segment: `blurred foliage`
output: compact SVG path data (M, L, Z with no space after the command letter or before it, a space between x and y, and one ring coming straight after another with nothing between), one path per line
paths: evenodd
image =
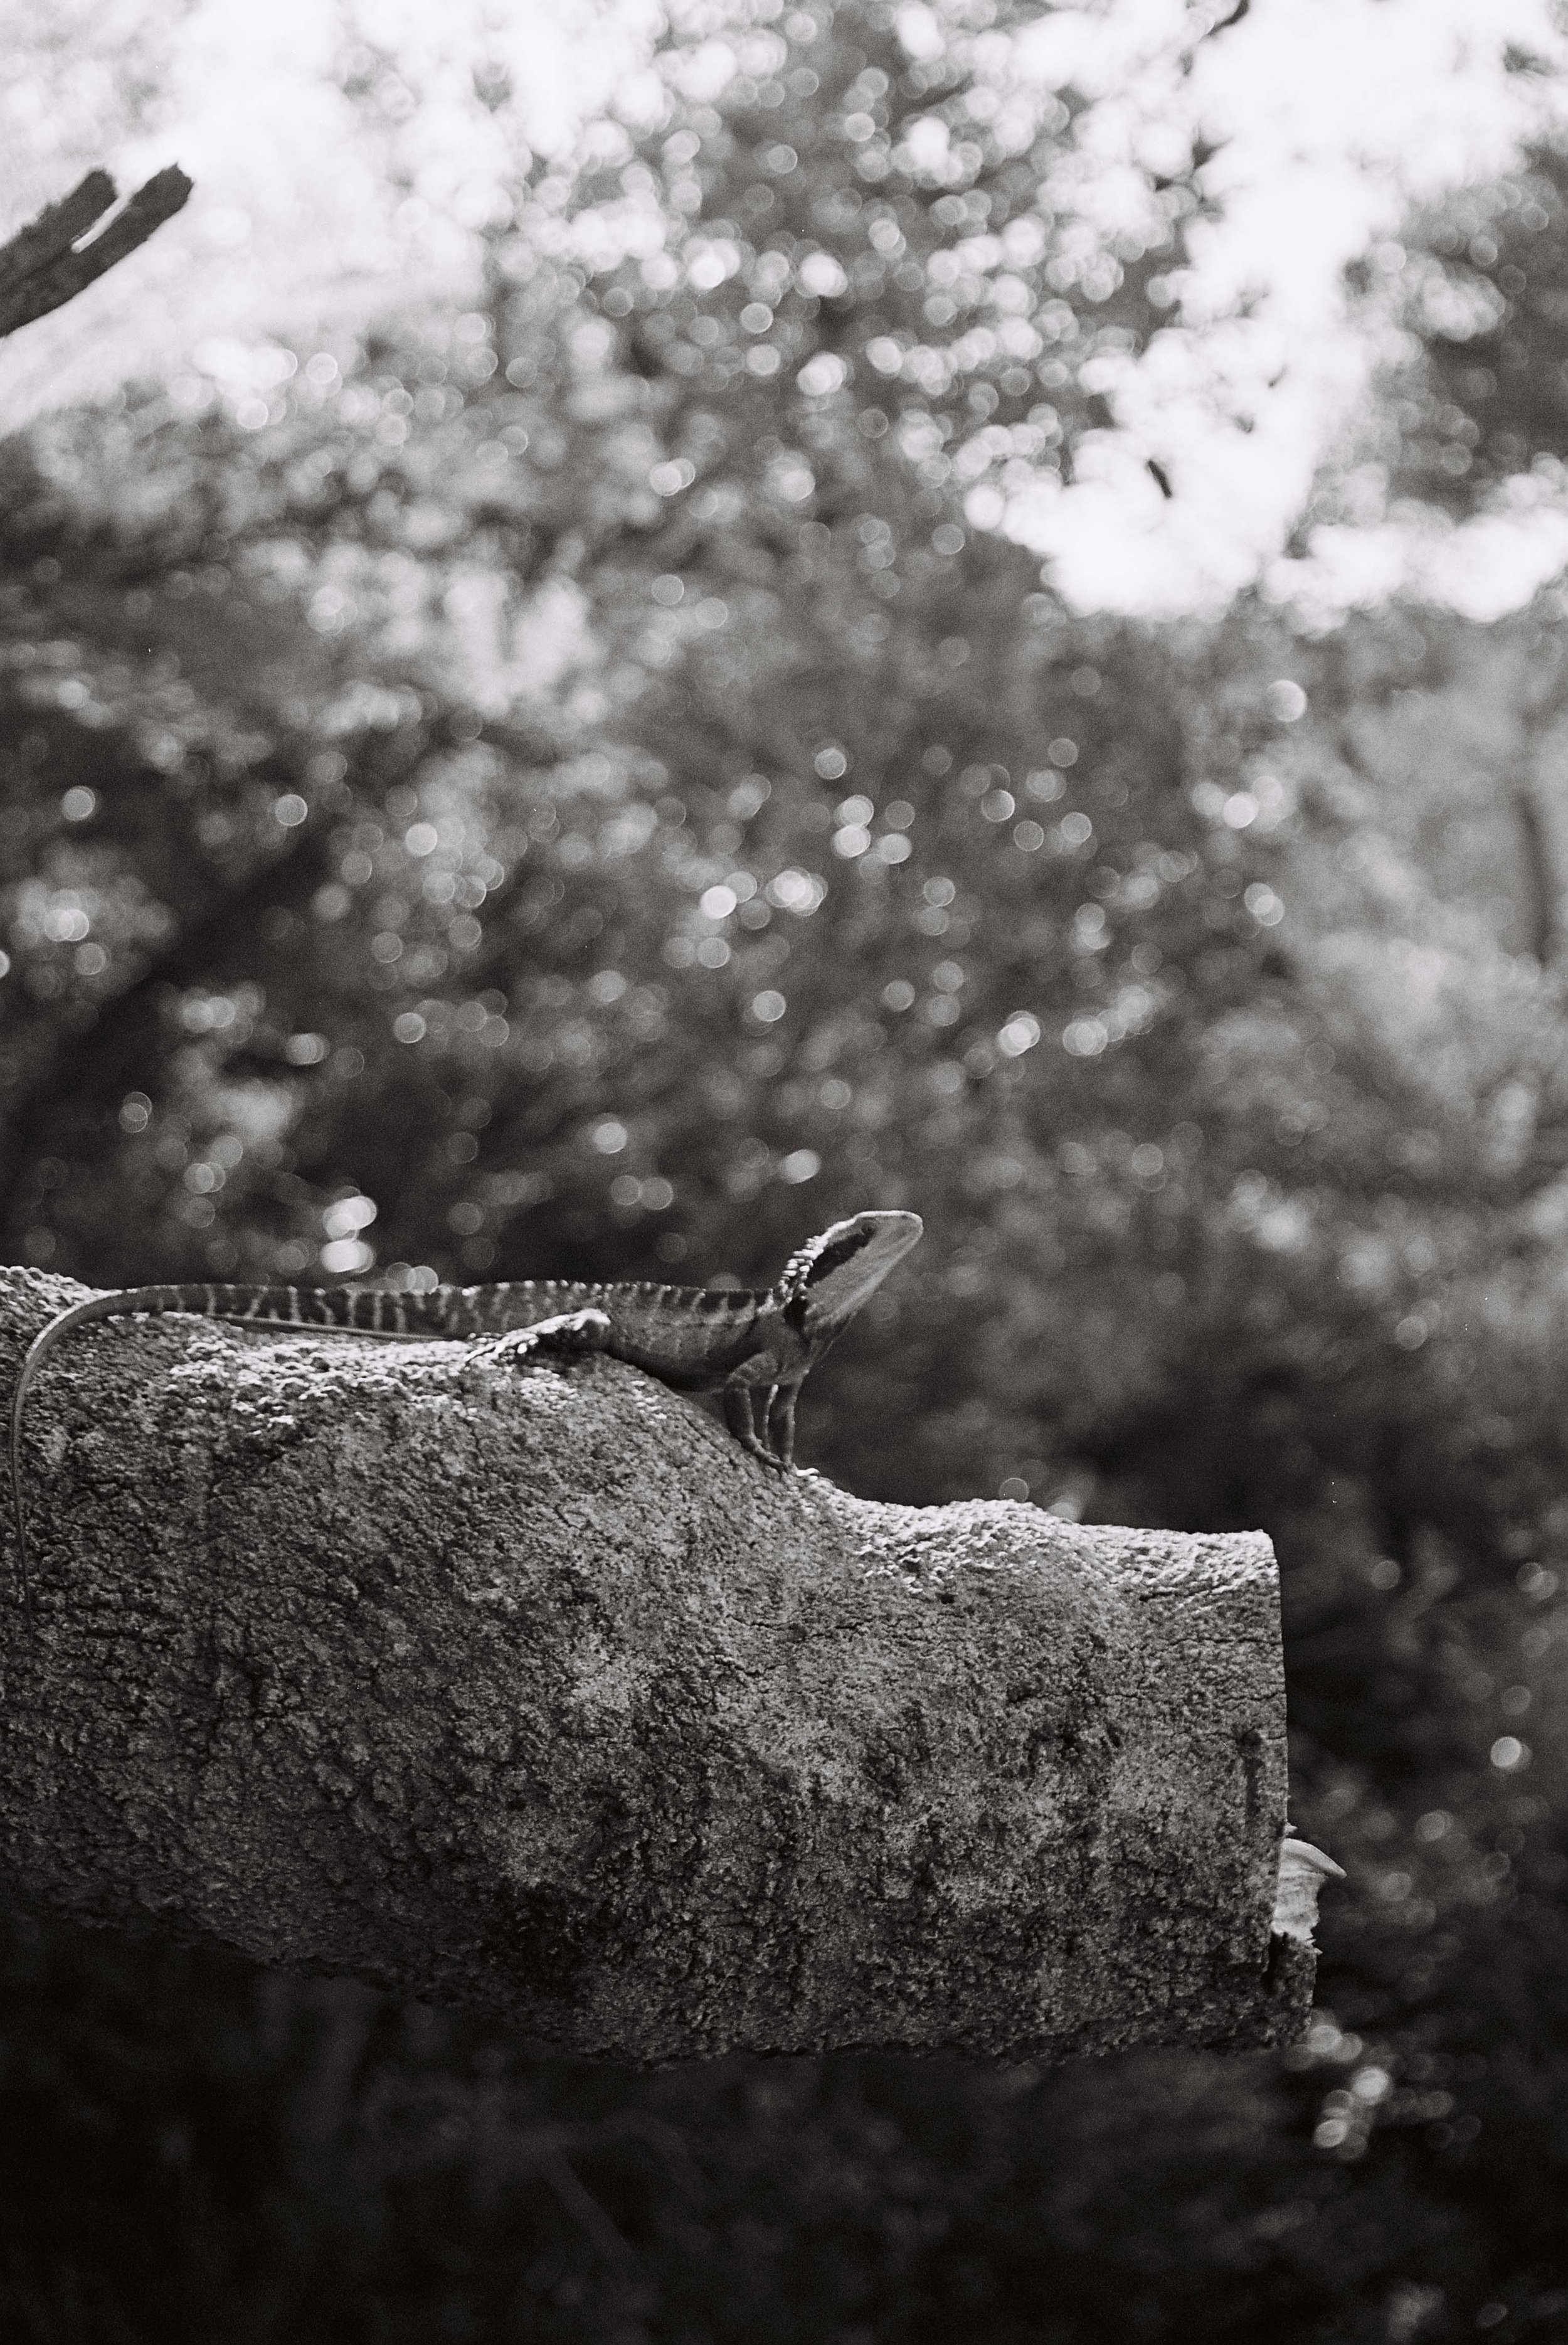
M859 1205L915 1205L929 1238L806 1392L807 1453L865 1492L921 1501L1001 1490L1070 1515L1273 1532L1284 1568L1299 1822L1351 1870L1329 1900L1322 2011L1310 2043L1278 2062L1147 2057L1047 2076L872 2058L691 2068L649 2078L531 2061L464 2019L15 1918L5 1947L4 2328L21 2338L950 2340L1549 2338L1567 2313L1562 1629L1568 1074L1557 935L1560 603L1489 630L1399 606L1310 637L1261 601L1165 630L1073 615L991 522L1000 496L1100 426L1096 363L1157 331L1192 177L1136 189L1141 227L1096 228L1072 94L1024 105L983 10L961 12L946 45L864 1L753 24L721 88L700 43L667 45L665 118L596 131L579 167L528 165L475 309L389 319L361 344L206 348L201 365L0 450L0 736L10 782L0 844L0 1240L11 1255L106 1284L164 1277L643 1275L766 1282L799 1238Z
M1409 340L1407 360L1392 371L1381 434L1395 492L1465 516L1496 492L1534 472L1537 482L1558 487L1568 455L1568 396L1560 353L1568 314L1568 239L1564 233L1568 148L1554 138L1529 151L1513 175L1493 183L1462 188L1436 202L1411 223L1402 246L1387 249L1361 272L1364 286L1391 289Z

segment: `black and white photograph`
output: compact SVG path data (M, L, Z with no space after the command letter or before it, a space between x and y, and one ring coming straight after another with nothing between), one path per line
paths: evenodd
M0 2339L43 2345L1564 2345L1568 2307L1568 4L1539 0L6 0L0 19Z

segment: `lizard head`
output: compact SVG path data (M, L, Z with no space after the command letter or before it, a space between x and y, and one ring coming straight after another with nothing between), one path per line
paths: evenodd
M924 1232L920 1216L903 1211L866 1211L834 1224L792 1255L774 1291L787 1317L809 1340L824 1341L837 1334Z

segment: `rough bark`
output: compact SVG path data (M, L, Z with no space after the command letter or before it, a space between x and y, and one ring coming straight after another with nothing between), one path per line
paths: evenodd
M499 1368L480 1350L271 1335L182 1319L100 1324L68 1335L30 1400L24 1459L37 1624L29 1637L9 1579L0 1599L0 1863L25 1893L85 1920L134 1922L496 2014L540 2046L641 2065L746 2048L794 2053L855 2045L1046 2059L1151 2042L1250 2046L1293 2035L1304 2021L1313 1955L1270 1932L1285 1804L1284 1711L1275 1569L1267 1539L1078 1527L1008 1502L916 1509L861 1502L814 1477L783 1480L754 1463L697 1406L618 1363ZM42 1321L86 1290L37 1273L0 1271L0 1389Z

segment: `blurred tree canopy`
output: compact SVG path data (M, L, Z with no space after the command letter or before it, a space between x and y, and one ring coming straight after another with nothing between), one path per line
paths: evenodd
M1556 482L1568 450L1568 393L1562 377L1560 344L1568 305L1568 252L1563 226L1568 151L1555 139L1528 151L1514 175L1488 186L1465 188L1434 205L1411 223L1405 248L1390 256L1410 346L1404 366L1394 370L1382 418L1382 443L1391 456L1394 488L1462 516L1502 485L1532 472Z
M15 1922L1 2084L14 2142L0 2293L18 2335L1079 2340L1130 2327L1153 2339L1547 2337L1566 2309L1561 1634L1568 1091L1552 868L1559 607L1492 631L1401 605L1313 635L1263 599L1163 629L1073 614L997 526L1007 500L1105 423L1103 364L1158 333L1201 169L1123 189L1108 221L1073 95L1015 85L1002 15L839 1L665 42L660 118L601 124L571 165L525 159L475 308L413 310L329 347L207 345L186 372L37 426L0 452L0 735L11 783L0 847L0 1222L12 1256L88 1278L593 1275L767 1281L803 1235L858 1205L916 1206L929 1239L806 1394L806 1450L865 1492L917 1501L1004 1491L1074 1515L1272 1531L1285 1568L1299 1822L1348 1863L1311 2042L1278 2064L1138 2059L1051 2077L860 2058L626 2077L531 2062L460 2020ZM1382 411L1412 480L1480 480L1482 437L1462 476L1395 401ZM1475 195L1529 237L1546 288L1562 208ZM1457 350L1440 307L1414 316L1434 401Z

